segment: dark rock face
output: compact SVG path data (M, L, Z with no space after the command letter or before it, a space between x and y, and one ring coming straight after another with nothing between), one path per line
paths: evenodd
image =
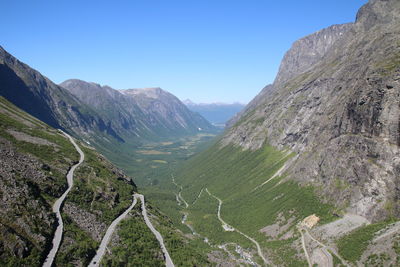
M400 162L400 38L400 2L393 0L375 0L360 9L355 24L336 25L306 37L295 43L282 62L280 71L268 94L261 93L249 108L237 120L237 124L230 128L222 140L222 145L231 143L253 150L261 147L266 140L277 148L289 148L299 155L287 168L288 176L305 184L321 185L320 193L324 198L329 199L341 207L374 220L378 220L391 215L399 216L399 194L398 190Z
M45 102L47 100L40 97L36 97L35 95L24 82L8 65L4 64L0 64L0 78L1 82L0 91L1 95L8 99L14 103L18 103L18 106L23 107L25 110L30 112L33 116L43 118L43 120L48 122L48 124L54 126L52 127L61 128L54 114Z

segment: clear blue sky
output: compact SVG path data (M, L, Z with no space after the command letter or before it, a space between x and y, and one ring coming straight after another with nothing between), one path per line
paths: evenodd
M357 10L368 0L285 0L281 1L263 0L133 0L129 1L73 0L65 1L23 0L2 0L1 6L0 27L1 45L19 59L37 70L57 83L73 78L105 84L117 89L151 87L161 87L173 93L181 99L189 98L196 102L248 102L267 84L273 81L283 55L295 40L330 25L354 21Z

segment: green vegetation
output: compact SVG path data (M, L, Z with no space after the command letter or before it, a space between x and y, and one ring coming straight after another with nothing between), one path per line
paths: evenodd
M207 259L206 253L210 251L210 246L205 245L203 241L198 239L194 240L191 240L183 236L180 231L176 230L171 220L165 215L160 212L156 209L151 206L147 206L148 213L153 216L150 217L156 229L160 232L164 239L167 248L176 266L209 266L210 264Z
M104 266L163 266L165 265L160 247L153 233L148 229L140 212L140 200L138 203L130 213L131 217L122 221L118 227L117 233L119 238L117 246L111 246L111 254L106 254L101 263Z
M278 240L266 242L263 245L274 252L273 255L274 262L279 266L289 266L293 267L302 266L306 267L309 264L305 260L298 258L298 251L293 248L292 245L297 239L299 237L295 236L285 240Z
M128 140L126 144L120 145L116 144L115 151L107 150L103 147L97 147L107 158L117 166L125 171L129 175L135 178L135 183L141 188L153 186L156 178L159 181L169 179L172 170L193 155L207 147L209 142L215 137L215 134L202 133L193 136L179 137L137 144ZM163 188L162 185L157 188Z
M391 54L390 57L389 57L384 60L377 63L376 66L382 73L385 76L393 74L399 67L400 69L400 52L396 52L398 53Z
M337 241L337 245L339 250L339 254L345 259L349 261L354 262L358 261L370 242L374 238L375 233L384 228L388 225L394 221L385 221L377 223L367 225L355 230L349 234L341 238Z
M105 257L101 263L105 266L140 266L163 266L165 265L162 253L158 243L154 235L147 227L141 214L141 209L139 204L131 212L131 217L122 221L118 228L118 244L111 248L112 254ZM198 252L200 247L183 237L181 233L175 229L167 217L149 205L147 209L150 215L152 222L156 228L162 235L169 252L176 266L205 266L209 265L205 255Z
M379 253L381 254L373 254L369 256L365 263L368 265L366 266L385 266L385 262L389 260L390 260L390 258L388 254L384 253Z
M68 202L73 203L78 207L89 212L97 214L97 219L108 225L129 206L132 200L133 191L137 188L127 180L103 158L90 149L80 145L85 154L85 159L80 168L76 169L75 180L75 184L67 198ZM129 266L161 266L164 264L161 252L158 243L153 235L144 223L143 219L139 213L140 209L138 204L131 213L134 217L122 221L118 233L120 240L112 248L113 253L105 258L104 263L107 266L118 266L121 264ZM197 246L195 246L180 233L175 230L172 223L168 218L149 206L148 211L157 216L151 218L156 221L156 227L163 235L167 247L174 261L181 266L193 266L193 264L198 264L202 265L206 260L204 254L200 254ZM168 194L162 190L157 191L155 187L152 193L158 201L170 200L170 204L176 205L174 194ZM74 249L83 250L88 246L76 239L76 237L70 237L75 241ZM87 259L83 256L78 260L83 261ZM159 198L160 195L165 198Z
M184 232L188 232L188 228L181 224L181 220L182 214L177 204L175 195L171 192L174 190L172 186L169 190L167 189L160 189L157 185L152 187L146 187L141 191L152 205L158 207L163 213L168 214L173 223L176 227Z
M91 258L95 255L99 242L94 241L89 234L84 231L77 226L72 220L72 219L65 214L62 214L65 227L63 235L63 239L69 242L64 242L56 258L56 265L72 267L77 265L73 263L79 261L83 266L87 266L90 262Z
M342 262L332 251L328 250L328 251L331 255L333 260L333 266L336 267L345 267Z
M275 178L266 183L284 164L293 155L278 151L267 145L262 149L255 151L243 151L239 148L227 147L220 149L213 148L196 157L180 171L177 175L184 188L183 195L189 202L193 202L199 191L204 187L208 187L209 191L224 201L221 214L229 223L248 233L257 234L262 227L274 223L275 219L280 212L287 214L286 218L293 217L300 219L315 213L321 218L321 223L325 223L334 219L331 214L332 206L320 202L314 193L314 189L308 186L302 187L292 181L285 181L283 176Z
M34 247L30 249L30 251L29 256L28 256L24 258L18 258L12 255L8 255L8 257L4 257L0 258L0 266L8 267L23 266L40 266L42 259L41 252L38 248Z
M189 210L188 223L192 224L195 230L200 233L205 237L209 239L211 243L218 245L231 242L241 244L245 248L249 248L254 245L247 239L238 233L236 232L227 232L223 230L221 223L218 219L217 214L218 205L218 201L214 198L210 196L204 191L201 196L194 205L190 206Z
M119 175L111 164L92 150L82 146L81 148L85 154L85 160L82 164L76 171L74 183L74 186L67 198L67 201L72 202L78 206L86 210L96 210L101 211L101 215L99 219L107 224L110 223L129 206L132 200L132 195L136 187L125 178Z
M38 159L44 175L48 176L48 180L29 182L26 177L16 174L14 178L17 183L28 184L33 191L29 192L41 206L47 207L50 215L53 202L65 190L67 169L78 160L78 154L70 142L56 130L21 111L0 97L0 135L2 142L9 141L16 150L23 154L30 154L33 158ZM93 150L80 143L79 145L85 154L85 160L74 173L74 185L66 200L66 204L72 204L78 209L93 214L97 222L108 225L129 206L132 200L132 194L136 187L126 176ZM1 266L39 266L43 261L46 253L43 249L51 240L54 230L43 224L42 220L34 216L35 210L29 210L28 204L26 214L20 215L24 210L20 208L16 214L8 214L10 220L2 219L0 225L2 229L9 229L0 238L0 243L17 244L19 238L25 241L28 248L23 258L13 257L13 251L2 253ZM132 266L163 266L164 262L158 242L144 223L141 215L137 209L135 214L141 217L124 220L121 224L120 238L123 242L117 242L113 248L115 254L106 259L106 265L118 265L128 263ZM170 173L170 167L188 157L198 149L197 142L206 142L213 136L203 134L193 137L184 138L174 142L165 142L157 144L143 144L132 150L135 159L140 159L134 167L137 173L144 173L161 180L162 173ZM95 253L99 243L76 223L81 215L69 215L63 212L64 232L62 243L56 258L56 264L60 266L87 265ZM156 210L149 207L150 211L158 217L152 216L158 230L164 235L164 239L174 261L180 266L209 265L206 258L207 245L199 241L191 242L174 228L171 221ZM46 236L46 241L39 242L13 221L14 215L20 218L30 218L28 222L33 232ZM152 195L163 194L167 197L171 196L175 207L174 195L155 187ZM144 155L136 152L138 150L160 150L162 153ZM160 166L159 171L148 168L150 164ZM135 237L135 233L140 235Z
M132 201L132 197L133 193L136 188L129 180L106 160L94 151L80 144L80 146L85 155L85 160L75 172L74 177L74 186L66 198L66 203L70 203L83 210L92 214L96 214L96 219L99 223L103 223L108 226L109 224L129 207ZM68 265L71 261L69 254L74 251L75 260L82 262L88 263L94 255L99 243L94 241L92 237L86 234L65 214L63 215L67 218L64 223L67 229L65 237L62 242L60 252L56 258L57 262L61 265Z
M194 155L208 147L214 135L206 134L199 134L195 136L180 138L172 140L154 143L143 144L135 148L129 167L122 166L135 180L139 187L141 192L145 195L148 202L157 207L164 213L168 215L176 227L182 231L188 233L188 228L181 224L182 213L181 212L182 207L177 206L175 193L179 192L177 188L172 182L172 175L174 170L186 160ZM137 151L158 151L163 154L152 155L140 153ZM159 160L166 161L167 164L154 163L154 160ZM158 168L150 168L155 165Z
M295 182L285 180L285 173L270 180L273 176L293 155L284 151L279 151L267 145L256 151L244 151L239 148L229 146L221 148L216 145L191 159L182 168L177 171L176 179L183 187L182 195L191 205L196 200L195 204L189 207L188 223L192 223L195 230L215 243L228 242L234 242L239 244L243 247L255 251L255 246L242 236L234 232L225 232L217 218L217 210L218 202L203 191L201 197L195 200L202 188L207 188L212 193L223 200L221 211L222 218L229 224L256 239L264 248L274 252L276 262L294 266L301 266L306 264L303 260L298 258L297 253L290 244L298 238L275 241L268 238L259 231L264 227L273 224L280 213L286 218L295 218L287 232L292 230L299 221L308 216L315 213L321 219L320 223L326 223L335 219L333 215L334 206L327 204L321 203L311 186L301 186Z
M395 252L397 256L396 258L396 262L399 263L400 263L400 237L398 237L397 240L395 240L392 248Z

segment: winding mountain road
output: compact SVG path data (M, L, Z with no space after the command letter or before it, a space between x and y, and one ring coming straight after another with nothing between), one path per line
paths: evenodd
M110 225L107 230L95 255L92 260L88 266L89 267L95 267L99 266L99 264L106 250L107 246L116 227L119 223L122 220L126 217L136 204L137 202L137 197L134 197L132 203L128 209L113 221Z
M249 240L256 245L258 254L264 262L266 266L270 264L266 258L264 256L262 252L261 247L257 241L251 237L247 235L235 228L226 223L221 217L220 212L223 201L214 195L209 192L207 188L204 190L211 196L218 200L219 203L217 216L221 223L225 231L235 231L237 232L248 239Z
M209 242L207 237L203 237L204 242L208 244L209 246L214 248L217 247L223 250L228 254L230 258L236 261L236 257L227 249L227 245L231 244L236 246L236 252L240 255L241 259L240 260L252 266L257 266L252 259L250 254L246 256L246 253L243 253L243 249L238 245L234 243L223 244L217 246L213 245ZM175 194L178 205L180 206L183 201L185 205L186 210L190 206L187 202L182 196L181 194L183 187L176 183L173 175L171 175L173 184L179 189L178 194ZM225 231L239 231L230 226L222 220L220 213L222 202L221 200L217 198L220 204L218 208L218 218L221 222L223 226ZM189 212L184 212L181 223L187 226L191 231L193 235L197 236L202 237L200 234L196 233L194 229L191 225L186 223ZM203 187L194 201L193 201L192 205L194 205L201 196L204 189ZM240 232L240 234L244 235L248 238L256 242L255 240ZM212 196L206 187L205 189L210 196Z
M159 232L154 227L148 217L144 197L143 195L135 193L133 196L133 200L131 206L122 214L111 223L106 232L97 251L95 256L90 263L89 267L98 267L100 262L104 254L111 237L116 227L120 221L126 217L136 204L138 197L141 201L142 205L142 212L145 222L148 227L156 237L160 245L165 258L166 267L175 267L164 243L163 238ZM73 184L73 175L76 168L83 162L85 157L83 152L76 143L71 136L61 130L58 130L68 138L78 152L80 156L79 162L71 167L67 174L67 178L68 188L59 199L57 199L53 206L53 212L55 212L58 220L58 224L52 243L53 245L42 267L51 267L53 263L61 243L63 232L63 222L60 210L65 199L72 188ZM185 203L187 205L186 201L181 198Z
M335 250L319 241L320 240L315 239L308 230L307 228L304 228L306 232L310 239L317 243L318 245L322 247L322 248L325 252L326 253L333 254L342 261L342 265L343 263L346 267L350 267L349 263L342 258Z
M108 244L115 229L119 222L125 218L137 203L137 199L141 200L142 215L148 228L152 231L159 243L161 248L164 255L166 267L174 267L173 262L168 252L164 243L163 238L160 233L156 230L149 219L147 214L147 210L145 204L144 196L140 194L136 193L133 196L133 200L131 206L127 210L111 223L104 236L94 258L93 258L88 267L95 267L99 266L99 264L106 250Z
M164 243L163 238L160 233L156 230L149 219L147 214L147 210L145 204L144 196L138 193L134 194L135 198L140 198L142 205L141 204L142 210L142 214L144 218L146 224L156 237L160 245L165 258L166 267L173 267L175 266L168 252Z
M60 209L66 197L70 191L73 185L73 175L75 170L84 160L84 154L77 144L75 142L72 137L63 131L58 130L68 138L80 155L80 158L78 163L72 166L67 175L67 179L68 187L67 189L59 199L57 199L53 206L53 212L55 212L58 221L58 225L56 230L54 236L52 243L53 245L42 267L51 267L59 248L62 239L63 231L63 222L61 214Z
M301 241L303 250L309 267L313 267L312 266L311 260L306 246L305 240L305 237L302 229L298 228L300 229L298 229L301 235Z
M301 235L301 238L303 250L309 266L313 266L313 262L307 249L306 244L306 235L308 236L309 240L315 242L319 247L319 258L322 262L319 263L323 266L333 266L333 261L332 254L336 256L342 263L345 267L350 267L349 263L342 258L334 249L324 244L312 236L307 227L303 225L299 224L297 228Z
M175 179L172 173L171 175L173 184L178 188L179 188L179 191L177 196L184 204L186 209L187 207L188 209L189 205L186 201L182 196L181 193L183 189L182 186L178 185L175 181Z

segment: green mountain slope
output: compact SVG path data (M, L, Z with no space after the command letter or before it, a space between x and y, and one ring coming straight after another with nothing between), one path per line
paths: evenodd
M400 152L399 146L400 128L399 81L400 67L398 59L400 45L400 5L398 1L372 0L358 11L356 23L332 26L296 41L286 54L274 84L268 86L236 117L231 122L231 126L214 146L194 157L176 171L175 180L182 187L181 194L190 206L180 208L181 212L188 214L187 221L195 230L216 244L239 244L252 254L252 259L260 264L266 264L251 238L258 242L263 254L269 261L281 266L323 265L331 261L337 264L399 264L396 254L399 211L398 193ZM355 254L343 252L348 247L354 248ZM365 238L358 237L358 233L365 234Z
M276 263L288 261L300 265L303 260L295 255L299 253L298 246L291 246L299 236L296 230L296 224L309 215L316 214L321 218L322 222L328 222L332 220L335 209L332 205L322 203L316 195L312 186L304 187L299 186L296 182L284 180L285 174L273 176L287 162L293 159L293 155L287 151L279 151L267 145L256 151L244 151L238 147L229 146L221 149L218 144L189 161L176 173L176 180L183 187L182 196L191 204L187 210L189 214L188 219L192 224L195 230L204 236L208 236L211 242L218 244L233 242L238 243L247 248L257 258L255 247L239 234L224 231L216 213L218 202L204 191L206 187L210 193L223 201L221 209L221 216L226 223L255 239L263 245L263 252L273 258ZM282 217L281 224L289 223L288 228L279 235L286 236L282 241L274 241L261 232L264 227L276 223L278 217ZM201 191L200 199L195 200ZM293 258L287 258L289 254Z
M70 167L78 161L78 153L68 139L58 131L21 110L1 97L0 102L0 175L0 193L2 200L0 226L0 262L2 266L41 266L49 250L57 223L52 208L54 201L60 197L67 188L66 174ZM85 160L74 173L74 184L62 207L62 215L64 223L63 239L55 260L56 266L86 266L94 255L102 237L110 223L131 204L132 194L137 189L131 179L91 148L82 143L78 143L85 155ZM111 252L104 259L104 266L115 266L121 263L128 265L163 266L164 264L160 247L154 236L144 223L138 205L117 229L109 246ZM168 218L147 204L153 225L162 233L173 260L180 266L204 265L208 263L203 254L199 254L198 249L189 244L187 239L173 227Z

